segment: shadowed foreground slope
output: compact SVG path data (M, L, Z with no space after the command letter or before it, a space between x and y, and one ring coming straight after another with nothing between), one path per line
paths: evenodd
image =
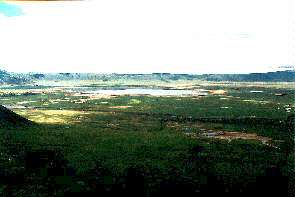
M12 111L1 105L0 106L0 128L4 128L17 127L27 126L32 124L32 122L21 116L17 114Z

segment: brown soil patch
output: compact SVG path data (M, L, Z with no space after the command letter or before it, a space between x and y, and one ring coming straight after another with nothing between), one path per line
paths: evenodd
M223 90L210 90L209 93L213 95L223 95L227 93L227 91Z
M218 135L214 136L215 138L222 139L232 140L233 139L239 139L254 140L258 140L265 143L271 140L271 138L260 136L259 136L255 133L250 133L234 132L230 132L224 131L226 132L223 132Z
M256 140L260 141L264 144L265 144L269 145L272 140L271 138L267 137L259 136L255 133L251 133L235 132L223 131L203 130L202 128L203 132L201 133L185 133L186 135L191 137L194 138L205 137L218 139L231 141L232 140L237 139L252 140Z

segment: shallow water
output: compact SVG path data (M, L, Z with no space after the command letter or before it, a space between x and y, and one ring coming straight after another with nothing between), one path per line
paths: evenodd
M88 87L56 86L51 86L53 87L45 86L6 86L1 86L1 89L10 90L21 90L26 89L24 90L35 92L39 90L41 91L48 88L52 88L58 90L63 90L66 92L78 93L87 94L94 94L115 95L141 95L162 96L200 96L198 95L206 96L208 93L208 91L203 89L186 90L172 89L163 89L141 88L125 88L127 89L120 87Z
M134 89L114 90L99 90L87 91L83 93L92 94L97 94L116 95L143 95L162 96L180 96L189 95L193 96L194 95L198 95L202 94L203 95L208 94L203 91L205 90L172 90L156 89L152 89L136 88L138 89Z

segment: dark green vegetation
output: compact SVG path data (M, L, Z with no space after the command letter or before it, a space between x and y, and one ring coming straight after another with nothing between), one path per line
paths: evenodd
M226 90L226 94L209 94L207 96L185 97L119 96L100 96L69 92L64 88L57 89L41 86L19 86L2 88L1 101L2 105L8 106L15 112L35 122L35 124L27 124L28 121L2 107L0 112L1 120L7 121L1 125L0 134L1 139L0 150L1 157L0 164L0 195L5 196L70 196L74 193L112 195L110 194L143 196L178 195L187 196L199 193L226 192L242 192L250 194L260 191L264 193L279 191L281 197L292 193L295 174L294 164L294 90L282 87L270 89L266 86L254 87L216 85L200 87L209 90ZM256 140L234 139L230 141L203 137L193 137L187 134L198 134L205 130L239 131L245 133L252 133L273 139L268 145ZM19 118L2 119L8 115Z

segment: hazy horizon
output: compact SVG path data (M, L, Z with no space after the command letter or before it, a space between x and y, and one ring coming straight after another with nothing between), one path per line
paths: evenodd
M29 74L31 73L36 74L57 74L61 73L82 74L131 74L163 74L167 73L172 74L181 74L194 75L213 74L245 74L264 73L275 72L284 71L295 71L294 67L286 69L279 69L271 71L263 72L258 72L240 73L188 73L182 72L184 73L164 72L147 72L143 73L139 72L118 72L54 72L30 71L24 72L10 71L6 69L0 67L0 70L3 70L10 73L14 73Z

